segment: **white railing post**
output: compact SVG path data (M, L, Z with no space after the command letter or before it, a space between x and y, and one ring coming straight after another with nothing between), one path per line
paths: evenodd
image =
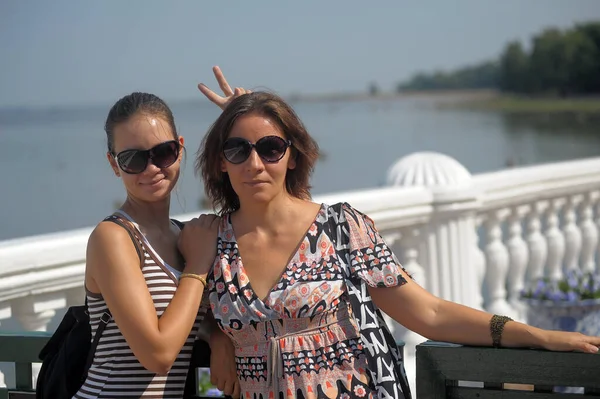
M508 209L502 209L489 211L486 215L486 219L484 224L486 232L486 243L485 247L486 263L486 275L485 282L488 292L489 299L486 308L489 312L509 316L513 318L519 318L517 311L507 302L507 293L506 286L509 269L509 253L503 242L501 225L508 215Z
M564 259L565 247L565 239L563 233L559 227L559 212L565 201L558 199L554 199L549 202L549 206L546 211L546 229L545 234L547 242L548 250L547 268L546 273L548 277L554 280L558 280L562 278L563 274L562 263Z
M485 279L486 269L486 262L485 255L480 247L480 235L477 233L482 223L480 216L475 218L475 228L476 234L474 234L473 257L473 265L476 275L476 280L478 289L474 290L475 300L476 306L473 307L482 311L484 307L484 302L482 290Z
M577 222L577 210L579 205L583 199L583 195L574 195L569 196L565 204L563 215L564 219L563 229L565 246L564 255L564 262L563 262L565 271L579 269L579 260L581 255L582 243L582 232Z
M536 280L545 276L544 266L545 266L548 254L547 243L545 238L542 233L542 226L541 219L548 202L542 201L540 202L536 202L531 205L530 212L527 218L527 235L526 240L529 250L529 263L527 269L527 278L528 282Z
M594 272L596 265L595 256L595 252L598 245L598 228L594 222L593 217L594 216L593 207L594 202L598 200L599 193L595 191L586 194L580 208L580 226L582 237L581 255L580 260L582 270L588 272Z
M421 245L423 250L419 252L419 263L425 271L426 281L425 288L435 295L448 300L474 307L480 307L480 293L474 291L479 290L477 280L477 271L473 263L474 258L475 228L475 215L479 205L477 192L473 187L471 174L457 161L443 154L425 152L412 154L401 159L390 168L387 178L388 185L407 187L421 186L429 188L433 195L433 213L430 221L421 231Z
M525 277L529 255L527 245L522 235L522 229L521 224L528 207L524 206L516 206L512 208L511 213L508 219L508 233L507 248L509 256L509 267L507 279L508 295L509 304L518 311L523 320L524 310L520 300L520 296L521 292L525 286Z

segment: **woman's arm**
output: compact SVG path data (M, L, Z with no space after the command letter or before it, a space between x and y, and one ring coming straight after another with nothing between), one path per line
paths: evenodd
M235 356L235 349L232 340L219 327L211 312L207 316L207 322L210 326L209 335L209 343L211 350L210 368L211 372L211 383L227 395L237 398L240 396L240 389Z
M158 374L164 374L168 372L184 344L193 326L199 307L204 287L201 281L191 278L182 278L175 294L161 317L157 317L153 301L140 268L140 259L128 233L122 227L110 222L102 222L96 227L89 239L86 257L86 284L100 292L107 304L116 323L135 356L145 368ZM206 241L212 244L207 246L205 257L187 264L185 272L206 275L214 259L214 243L216 239L216 230L205 229Z
M400 270L406 280L406 284L393 287L379 288L369 287L369 292L375 304L396 321L411 330L427 338L432 340L479 346L492 346L492 339L490 325L492 315L488 313L439 298L429 293L408 277L404 271ZM575 350L583 352L596 353L600 344L600 337L590 337L577 333L572 333L544 330L514 321L510 321L505 324L501 339L501 345L505 347L522 347L543 348L551 350L568 351Z

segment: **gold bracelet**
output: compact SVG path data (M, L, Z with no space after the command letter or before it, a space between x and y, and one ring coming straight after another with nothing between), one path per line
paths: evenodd
M510 317L497 315L495 313L490 320L490 331L492 339L492 345L497 348L499 348L501 344L501 339L505 324L510 321L514 321Z
M182 273L180 277L180 279L185 278L193 278L199 280L203 285L206 289L207 284L206 279L203 277L197 274L191 273Z

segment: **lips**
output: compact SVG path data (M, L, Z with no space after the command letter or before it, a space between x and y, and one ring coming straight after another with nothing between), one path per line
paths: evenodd
M150 182L143 182L140 184L145 185L152 186L157 184L164 180L164 177L161 178L156 180L154 180Z
M246 185L253 186L257 186L268 183L264 181L251 181L249 182L245 182Z

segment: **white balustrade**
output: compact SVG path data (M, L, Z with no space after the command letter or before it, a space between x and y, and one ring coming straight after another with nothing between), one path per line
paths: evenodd
M563 233L559 227L559 212L564 202L560 199L555 199L550 201L549 206L546 212L546 229L545 234L548 247L548 254L546 274L553 280L559 280L562 275L562 267L565 250L565 241Z
M542 233L542 229L541 216L545 208L546 202L535 202L532 206L529 214L527 218L527 235L526 240L529 250L528 281L532 281L544 277L544 266L545 266L548 254L547 245L545 238Z
M596 261L595 260L595 251L598 245L598 229L593 220L593 203L598 200L599 194L596 190L586 194L580 208L580 226L582 238L580 262L583 271L592 272L595 270Z
M523 238L522 231L523 218L529 207L527 206L516 206L511 209L511 213L508 218L508 234L507 247L509 258L509 266L507 278L508 297L508 301L511 307L519 312L520 317L523 321L524 310L521 304L520 295L525 286L526 273L529 256L528 248L527 244Z
M582 242L582 233L580 228L577 223L577 212L579 204L582 203L583 195L576 195L572 196L569 196L565 204L563 215L564 220L562 229L564 236L565 247L563 264L565 270L577 270L579 267L579 259L581 254Z
M600 226L600 158L596 158L518 168L474 175L453 159L443 154L429 153L415 153L402 158L389 169L386 187L317 196L314 201L328 203L347 202L371 217L404 266L419 284L438 296L474 307L519 318L522 310L518 300L521 290L532 281L543 276L558 279L569 269L600 270L599 230ZM82 304L84 300L83 280L85 265L85 248L91 229L81 229L0 242L0 321L10 318L17 319L25 330L45 330L54 314L68 306ZM407 343L406 351L410 356L415 344L425 339L394 324L395 335ZM414 365L407 359L407 374L414 374ZM195 213L175 216L182 220L190 219ZM4 377L0 372L0 387Z

